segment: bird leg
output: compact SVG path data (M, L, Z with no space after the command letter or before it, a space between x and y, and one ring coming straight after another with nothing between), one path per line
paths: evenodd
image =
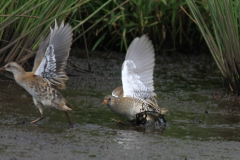
M119 123L126 125L128 125L120 120L116 120L112 118L111 119L111 120L116 122Z
M161 120L164 121L162 122L166 124L167 122L164 117L163 114Z
M43 119L44 118L43 115L41 117L29 123L31 123L32 124L37 122Z
M144 115L142 122L144 125L147 121L147 114L146 109L144 113L145 117Z
M137 125L144 124L147 122L147 111L142 112L138 113L136 115L136 123Z
M144 104L143 102L142 104L142 109L140 109L140 112L144 112L145 109Z
M34 104L38 107L40 114L41 112L41 117L29 123L31 124L35 123L43 119L44 118L43 111L43 105L40 103L33 97Z
M65 112L66 114L70 125L72 125L72 121L68 112L66 110Z

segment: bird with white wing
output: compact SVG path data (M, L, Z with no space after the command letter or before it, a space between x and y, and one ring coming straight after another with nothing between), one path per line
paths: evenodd
M130 45L128 50L124 61L122 67L122 86L116 88L112 93L112 95L105 96L103 104L107 104L110 109L118 115L126 117L130 120L142 124L149 122L160 121L160 124L164 122L163 114L165 114L168 110L165 108L160 108L157 103L156 98L155 100L156 95L154 92L153 72L155 63L155 55L153 45L152 43L146 35L144 35L139 38L135 38Z
M15 79L17 83L25 89L28 93L32 95L34 103L37 107L41 113L41 117L31 122L32 124L41 120L44 118L43 111L44 108L55 108L61 110L65 112L68 118L69 123L72 124L68 111L72 110L72 106L69 104L58 90L57 88L61 89L65 89L65 81L69 80L64 70L66 65L67 59L69 56L70 47L72 43L72 27L68 24L64 25L63 21L59 27L58 26L55 19L55 28L53 29L50 27L51 32L46 39L41 41L40 45L35 58L34 65L32 72L26 72L20 65L15 62L11 62L7 64L3 67L0 70L5 70L13 73Z

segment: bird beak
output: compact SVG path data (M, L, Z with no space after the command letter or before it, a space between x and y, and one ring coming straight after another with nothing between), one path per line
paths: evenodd
M6 70L5 66L4 66L0 68L0 71L5 71Z
M107 100L104 100L102 104L103 105L107 104Z

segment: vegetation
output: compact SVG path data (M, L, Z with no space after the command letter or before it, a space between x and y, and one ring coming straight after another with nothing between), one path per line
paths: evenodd
M107 16L100 24L96 26L90 31L86 35L88 41L88 45L93 51L98 47L109 50L117 50L125 51L128 45L136 36L140 36L143 34L148 34L153 42L155 47L157 51L164 49L165 50L175 50L177 45L186 44L190 45L195 41L198 43L202 38L196 38L199 33L196 29L191 28L194 22L185 14L181 7L182 6L188 8L186 4L185 0L131 0L123 6L118 9ZM83 25L87 28L92 24L96 23L102 16L107 14L114 8L120 5L125 0L114 0L89 21ZM85 5L85 8L81 10L82 17L87 17L87 13L91 13L102 5L102 1L91 1ZM80 19L77 15L73 15L77 17L70 17L74 24L79 23L77 20ZM81 30L78 30L79 34L81 33ZM163 43L166 41L168 43Z
M239 34L240 28L239 24L240 20L239 18L240 14L240 5L238 0L234 1L230 0L207 0L207 2L211 16L211 22L213 29L213 33L211 32L209 27L207 27L206 23L195 2L191 0L186 0L196 21L207 44L210 50L212 55L220 70L225 79L228 83L231 90L239 95L240 91L240 74L239 70L240 64L240 53L239 55L240 47L240 40Z
M0 63L6 63L12 61L16 61L21 64L27 62L27 60L35 55L41 37L45 37L49 32L49 27L56 17L58 22L67 19L70 14L78 14L76 10L91 0L70 0L72 1L66 0L65 1L59 0L50 1L48 0L43 1L41 0L35 0L29 1L25 0L21 1L9 0L4 0L0 2L0 6L2 6L0 9L0 41L1 39L0 48ZM102 8L100 7L96 10L80 23L75 26L76 28L81 25L85 22ZM108 0L107 2L102 5L103 7L112 0Z
M34 0L30 1L24 0L20 1L10 0L1 0L0 5L0 63L6 63L10 61L16 61L23 65L29 58L34 57L41 37L45 37L49 32L49 27L53 22L56 17L58 22L64 20L71 24L74 30L74 43L83 45L85 39L87 47L93 50L100 48L108 50L120 50L125 51L132 39L143 34L148 34L152 40L157 51L164 49L172 51L181 45L187 45L201 42L201 37L199 38L197 30L192 28L194 22L184 13L183 9L188 7L184 0L107 0L109 1L101 0L97 1L85 0L58 0L48 1ZM80 39L84 34L85 38Z
M60 22L75 8L80 6L87 2L87 0L79 3L76 1L64 1L58 0L52 1L44 0L46 1L38 0L33 0L29 1L25 0L21 1L9 0L0 1L0 6L2 6L0 9L0 41L1 39L0 48L0 63L6 63L12 61L17 61L20 63L25 62L29 58L34 56L41 36L46 36L49 31L49 27L56 17Z
M0 0L0 64L4 64L11 61L16 61L21 64L28 64L30 58L34 57L41 37L45 37L49 32L49 26L53 24L55 17L59 23L64 20L72 26L74 31L74 44L78 46L89 48L92 50L99 49L125 51L132 39L143 34L147 34L153 42L155 47L156 51L174 51L183 48L196 48L196 44L202 47L202 39L204 38L221 72L228 83L231 90L239 94L240 92L239 68L240 58L238 52L240 48L239 43L239 18L240 16L239 1L223 0L145 0L101 0L97 1L87 0L33 0L29 1L25 0L18 1L14 0ZM188 14L189 10L193 14L194 19ZM194 23L197 23L199 29L197 27ZM202 34L200 35L199 28Z

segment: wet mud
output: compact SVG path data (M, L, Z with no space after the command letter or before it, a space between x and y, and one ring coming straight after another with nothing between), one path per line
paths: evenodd
M75 65L88 68L87 61L84 52L76 51L72 51L70 59L74 64L68 63L67 71L70 79L67 83L67 89L60 91L74 109L70 114L75 125L69 126L66 115L62 111L51 109L44 110L45 119L31 126L29 122L40 117L40 113L33 103L32 98L27 92L12 80L0 80L0 159L18 160L27 159L175 159L237 159L240 155L240 149L239 101L232 98L229 99L220 97L216 98L216 90L224 90L224 81L218 69L210 55L204 55L193 56L178 54L170 57L160 56L156 56L156 64L154 74L155 91L157 95L157 99L159 106L170 109L168 113L164 118L168 121L166 127L152 126L141 126L125 125L112 121L111 118L122 121L127 123L126 119L115 114L108 109L107 106L102 106L104 96L110 94L116 87L121 86L121 66L124 59L124 54L116 53L106 53L98 52L90 53L90 57L92 72L83 71Z

